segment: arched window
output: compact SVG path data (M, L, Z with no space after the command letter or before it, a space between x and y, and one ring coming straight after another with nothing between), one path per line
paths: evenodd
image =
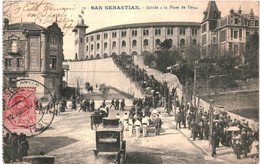
M148 40L146 38L144 41L144 46L148 46Z
M115 40L112 44L112 48L115 48L116 47L116 43Z
M173 40L171 39L169 39L170 44L172 45L173 44Z
M91 44L91 50L93 50L93 44Z
M104 49L107 49L107 42L105 42L104 45Z
M194 46L198 45L197 44L197 40L195 39L193 39L192 44Z
M135 40L133 40L132 43L132 47L135 47L137 45L137 41Z
M96 57L96 59L100 59L100 54L97 54Z
M126 42L124 41L122 41L122 47L125 47L126 46Z
M180 47L184 47L185 45L185 41L186 40L182 39L180 41Z
M86 51L88 51L88 46L86 46Z
M156 39L156 46L160 45L161 43L160 39Z
M97 47L97 51L100 47L100 44L98 42Z

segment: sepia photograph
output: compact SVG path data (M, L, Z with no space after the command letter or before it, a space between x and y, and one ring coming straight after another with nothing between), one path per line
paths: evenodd
M2 5L2 163L11 164L171 164L214 164L218 163L231 164L259 164L259 1L164 1L160 0L152 1L147 0L135 1L90 1L12 0L3 0Z

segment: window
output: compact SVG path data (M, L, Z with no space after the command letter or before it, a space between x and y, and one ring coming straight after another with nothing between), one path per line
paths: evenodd
M122 37L125 37L126 35L126 31L122 31L121 34Z
M21 58L17 58L17 68L19 68L23 66L23 59Z
M116 36L116 32L112 32L112 37L115 38Z
M234 38L237 39L238 37L238 31L234 31Z
M50 69L56 69L57 67L57 61L56 57L51 57L50 60Z
M17 53L18 51L18 40L11 40L11 52L13 53Z
M259 24L257 20L255 20L255 26L259 26Z
M135 40L133 40L132 43L132 47L135 47L137 45L137 41Z
M239 29L239 38L242 39L242 29Z
M148 46L148 40L146 38L144 41L144 46Z
M116 47L116 43L115 40L112 44L112 48L115 48Z
M238 52L238 45L234 45L234 53L237 54Z
M137 30L132 30L132 36L137 36Z
M197 29L192 29L192 35L197 35Z
M161 44L160 39L156 39L156 46L160 45Z
M180 35L185 35L185 30L186 29L182 28L180 30Z
M83 41L82 37L81 39L80 37L80 43L84 42Z
M173 35L173 29L171 28L172 29L167 29L167 35Z
M207 24L206 23L202 25L202 33L206 32L207 30Z
M173 41L172 39L169 39L170 44L172 47Z
M192 44L194 46L198 45L197 44L197 40L195 39L193 39Z
M99 50L100 46L99 42L97 45L97 50Z
M180 47L184 47L185 45L185 41L186 40L182 39L180 41Z
M7 58L9 59L5 59L5 67L11 67L12 65L11 66L12 60L13 59Z
M88 51L88 46L86 46L86 51Z
M104 33L104 38L105 40L108 36L108 33Z
M86 37L86 42L88 42L88 37Z
M233 38L233 29L231 29L231 38Z
M126 46L126 42L124 41L122 41L122 47L125 47Z
M91 44L91 52L93 49L93 44Z
M238 24L238 18L235 18L235 22L234 20L235 24Z
M149 35L149 30L143 30L143 34L144 36Z
M155 29L155 35L160 35L161 34L161 30L159 29Z
M53 45L57 45L57 38L54 36L52 36L50 40L50 44ZM81 39L82 39L82 38L81 37ZM82 43L82 40L81 41Z
M94 39L94 36L91 36L91 41L95 40Z
M104 45L104 49L107 49L107 42L105 42Z
M100 40L100 34L97 35L97 40Z

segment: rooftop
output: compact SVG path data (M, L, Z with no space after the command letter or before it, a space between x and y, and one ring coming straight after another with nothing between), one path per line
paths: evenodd
M34 23L35 22L19 22L21 23L17 23L11 24L9 25L8 30L26 30L24 29L33 30L45 30L47 29L43 27Z

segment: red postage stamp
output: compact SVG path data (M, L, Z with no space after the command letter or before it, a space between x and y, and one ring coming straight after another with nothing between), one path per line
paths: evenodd
M17 87L19 88L12 88L6 89L4 93L3 94L4 105L3 118L3 123L5 128L12 132L27 133L31 133L35 131L36 117L36 90L35 88L25 87L21 88Z

